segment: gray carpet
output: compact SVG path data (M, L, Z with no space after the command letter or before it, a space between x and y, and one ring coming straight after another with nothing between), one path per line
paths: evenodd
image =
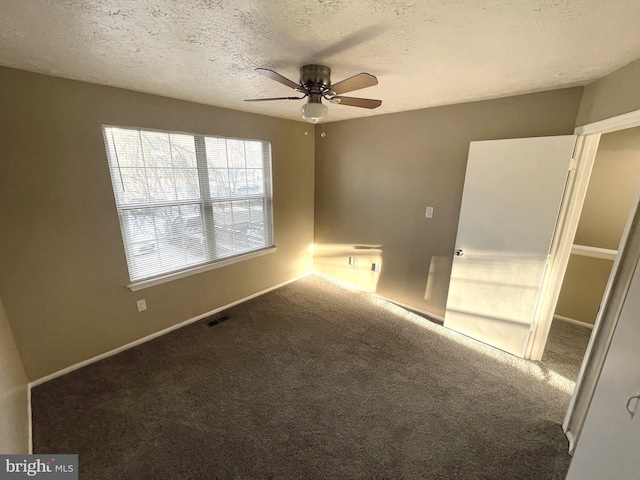
M201 321L32 389L34 453L79 453L81 479L116 479L315 478L366 479L399 478L450 479L563 479L570 461L561 425L570 395L553 363L527 362L477 346L474 342L368 294L344 289L322 278L312 276L227 310L228 319L210 328Z
M586 350L592 331L588 328L559 320L555 320L552 324L548 340L542 360L542 365L552 369L559 374L571 381L575 382L579 373L579 369L585 354Z

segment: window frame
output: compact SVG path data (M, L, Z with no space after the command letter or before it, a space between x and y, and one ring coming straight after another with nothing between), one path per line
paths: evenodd
M276 251L275 240L273 206L273 190L272 149L271 142L266 140L234 137L132 126L102 124L103 138L112 191L121 232L121 236L130 283L126 287L134 291L226 266L268 254ZM166 134L193 136L194 142L198 183L197 187L199 198L151 201L147 201L129 205L121 204L116 189L110 150L107 135L110 128L143 132L156 132ZM198 205L202 216L203 235L205 242L204 261L151 275L132 278L132 266L129 259L134 257L133 246L126 231L123 213L142 208L158 209L164 207L178 207L187 205ZM207 160L206 143L207 138L248 142L260 142L263 146L261 171L263 176L263 193L256 194L234 195L223 197L212 197L210 190L210 167ZM225 202L258 200L262 200L264 212L264 234L265 246L232 255L215 258L215 230L213 212L215 205Z

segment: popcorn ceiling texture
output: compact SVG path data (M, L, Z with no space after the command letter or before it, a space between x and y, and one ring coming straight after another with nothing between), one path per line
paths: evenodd
M640 56L640 3L635 0L525 0L521 1L487 0L400 1L396 0L267 0L180 0L3 0L0 21L0 65L300 121L301 102L244 103L242 99L291 95L292 91L255 73L255 67L272 68L297 82L299 66L309 63L321 63L332 67L334 82L366 70L377 76L381 84L352 94L358 96L383 99L383 106L373 111L337 105L330 106L329 121L429 107L589 83Z

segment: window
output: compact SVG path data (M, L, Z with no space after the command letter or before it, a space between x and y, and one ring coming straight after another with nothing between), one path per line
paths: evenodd
M131 281L139 281L227 259L273 246L271 183L270 168L271 164L270 143L261 141L232 139L188 134L104 126L103 131L129 272Z

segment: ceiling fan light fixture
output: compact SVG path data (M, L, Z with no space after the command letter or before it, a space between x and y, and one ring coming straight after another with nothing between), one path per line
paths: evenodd
M302 118L307 121L314 124L318 122L328 114L328 107L320 102L310 102L303 105L301 109Z
M333 84L330 79L331 68L321 65L311 64L300 67L300 81L296 83L272 70L263 68L256 68L257 72L292 89L303 96L245 99L246 102L259 102L281 100L301 100L307 98L307 103L301 108L302 118L314 125L327 116L328 110L327 106L322 104L323 98L331 103L360 108L373 109L378 107L382 104L381 100L343 96L344 93L377 85L378 81L376 77L370 74L363 72Z

